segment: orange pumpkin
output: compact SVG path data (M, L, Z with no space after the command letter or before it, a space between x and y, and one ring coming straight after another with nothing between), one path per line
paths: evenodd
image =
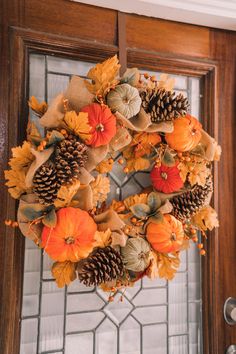
M178 118L174 120L174 129L172 133L165 133L165 137L168 144L171 148L181 152L189 151L196 147L199 142L201 138L201 134L202 126L200 122L192 116L188 115L187 116Z
M87 106L83 107L81 111L88 113L88 118L89 124L92 128L90 134L92 135L90 139L86 141L86 144L94 147L98 147L103 145L107 145L109 143L116 133L116 119L115 117L107 106L94 103Z
M94 236L97 229L97 226L93 219L86 211L76 208L69 207L67 208L61 208L57 213L57 225L53 228L44 226L42 234L42 246L51 258L56 261L62 262L67 260L69 261L76 262L82 258L86 258L93 248Z
M152 223L148 224L147 229L147 239L153 248L155 250L161 253L166 253L178 251L181 247L183 243L184 237L184 233L182 223L173 216L168 214L165 214L163 223Z

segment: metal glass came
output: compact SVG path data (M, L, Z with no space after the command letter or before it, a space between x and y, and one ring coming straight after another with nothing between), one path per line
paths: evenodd
M26 240L22 315L21 330L21 354L44 354L49 353L62 354L202 354L201 311L201 293L200 258L196 247L192 245L190 249L182 253L182 261L181 266L174 280L170 282L160 279L152 281L147 278L140 281L132 288L125 291L123 303L119 301L119 293L111 304L107 302L108 295L99 289L85 287L76 281L70 286L64 289L58 289L52 278L50 270L51 262L47 255L43 255L31 241ZM72 74L84 76L92 65L91 63L68 60L50 56L31 54L30 58L29 95L34 95L39 100L50 102L55 95L63 91L66 87ZM150 184L148 173L140 172L125 176L120 165L116 163L110 175L111 187L110 200L114 198L121 199L138 192ZM193 115L199 117L199 103L200 99L199 88L200 84L198 79L184 76L175 76L175 90L188 95Z

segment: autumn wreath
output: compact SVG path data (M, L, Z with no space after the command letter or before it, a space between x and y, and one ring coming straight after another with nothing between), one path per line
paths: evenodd
M204 131L200 122L188 113L188 102L184 95L173 92L173 80L162 74L158 82L155 77L140 73L136 68L128 69L122 77L118 78L119 64L115 56L89 70L86 80L73 76L65 92L57 96L49 106L44 102L40 103L32 96L28 105L39 118L38 122L28 121L27 140L20 146L12 149L12 157L9 162L10 170L5 171L6 184L12 197L19 200L17 221L6 220L6 225L19 227L24 236L31 239L53 259L52 273L59 287L67 285L76 278L87 286L98 285L103 289L114 292L123 287L131 286L143 276L173 278L180 264L179 253L188 247L190 241L197 243L200 253L205 254L200 234L206 238L206 231L218 226L217 214L209 204L213 190L212 169L213 161L219 160L221 150L214 139ZM114 159L118 152L121 154L118 161L128 175L132 171L149 170L152 185L136 195L132 195L121 201L113 200L109 205L105 204L111 185L106 174L112 170Z

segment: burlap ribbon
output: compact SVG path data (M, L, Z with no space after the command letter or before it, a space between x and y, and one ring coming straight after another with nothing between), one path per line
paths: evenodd
M134 131L136 131L143 132L141 131L150 132L159 132L170 133L174 130L173 123L171 122L164 122L157 124L151 122L151 118L150 115L145 112L143 108L141 108L140 112L135 116L130 119L125 118L123 115L118 112L115 113L115 115L119 121L121 121L124 126Z
M27 172L25 182L27 188L31 188L33 184L33 179L34 175L38 168L44 164L50 157L54 150L54 146L49 148L42 151L38 151L32 148L31 147L31 152L35 157L35 159L30 166L28 171Z
M216 153L217 152L218 144L214 138L213 138L207 133L202 129L201 133L202 133L201 139L200 142L203 146L205 150L205 158L209 161L213 161Z

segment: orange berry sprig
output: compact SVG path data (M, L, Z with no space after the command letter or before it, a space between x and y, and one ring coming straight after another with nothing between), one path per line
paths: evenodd
M10 226L14 228L18 227L19 225L17 221L14 221L10 219L6 220L5 219L5 224L6 226Z

